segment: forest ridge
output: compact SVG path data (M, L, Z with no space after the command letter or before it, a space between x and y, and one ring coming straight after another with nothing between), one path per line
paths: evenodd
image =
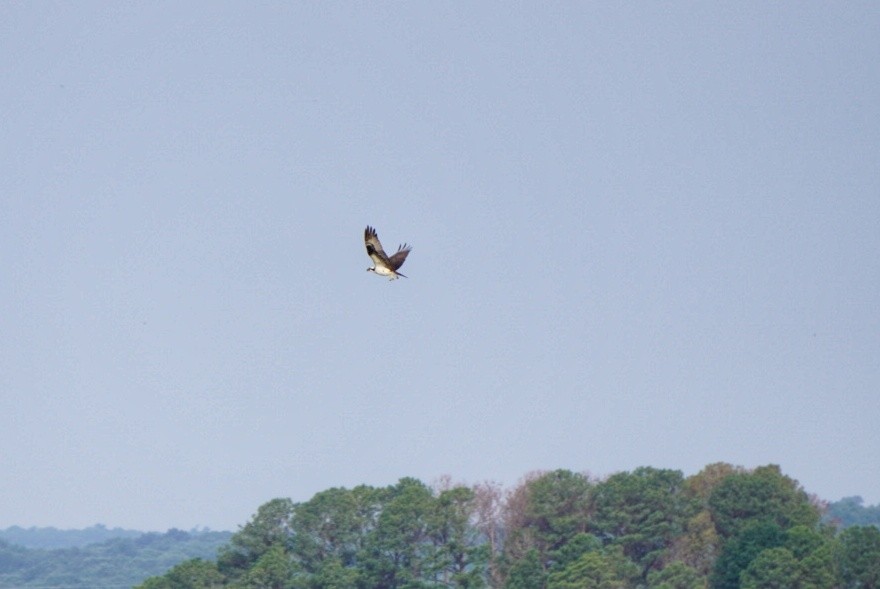
M29 587L45 589L86 589L131 587L154 575L159 575L181 562L195 558L214 559L219 548L228 542L232 533L194 530L189 532L173 529L161 534L109 528L97 525L83 530L60 530L52 528L22 528L15 526L0 531L0 589L19 589Z
M444 480L432 488L413 477L386 487L331 488L299 504L283 497L266 502L221 550L216 562L193 558L142 584L139 589L263 588L268 589L418 589L424 588L585 589L757 589L771 587L799 589L880 588L880 529L870 524L843 528L827 518L828 507L774 465L748 469L718 462L687 478L678 470L644 467L596 480L585 474L564 470L529 474L509 491L492 482L463 487ZM845 509L860 509L860 498L849 498Z

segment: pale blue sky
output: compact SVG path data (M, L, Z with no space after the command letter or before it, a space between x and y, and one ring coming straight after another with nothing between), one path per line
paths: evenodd
M235 528L273 496L304 500L326 487L392 483L402 476L513 483L532 469L566 468L603 475L644 465L694 472L717 460L751 467L773 462L825 500L856 494L880 503L880 4L866 3L437 3L5 2L0 7L0 309L0 525ZM371 223L389 248L405 240L414 245L401 280L391 283L370 274L361 236Z

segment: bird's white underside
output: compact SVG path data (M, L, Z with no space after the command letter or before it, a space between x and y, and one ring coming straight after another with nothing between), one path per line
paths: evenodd
M375 266L375 267L367 269L377 274L383 276L388 276L390 280L394 280L399 278L397 274L393 271L387 268L380 266Z

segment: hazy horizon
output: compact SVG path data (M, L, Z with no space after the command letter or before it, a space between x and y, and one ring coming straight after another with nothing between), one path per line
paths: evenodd
M34 529L41 530L53 529L60 532L79 531L95 528L103 528L112 531L118 530L126 532L159 533L164 533L174 529L190 533L223 532L237 532L240 527L248 523L261 505L278 497L272 497L253 508L252 514L242 521L229 528L216 529L209 526L195 526L187 528L173 525L163 529L151 528L132 528L97 522L87 525L76 527L61 527L50 525L37 526L31 525L12 524L2 527L0 531L6 531L13 528L21 529L26 531ZM874 507L860 495L856 494L843 497L835 498L819 497L817 498L831 503L855 497L863 498L862 507ZM292 498L295 502L305 502L309 500L316 494L328 489L320 489L308 497ZM447 475L441 475L438 480L424 481L433 486L439 479L443 479ZM510 490L520 482L519 481L509 485L504 485L505 490ZM452 477L453 484L468 484L464 481L457 481ZM784 475L791 476L783 467L782 471ZM393 485L398 481L389 481L386 485ZM685 477L697 473L684 473ZM813 495L809 489L803 489L809 494ZM524 473L525 477L531 473ZM472 484L479 484L475 480ZM756 467L765 465L753 465ZM446 481L438 481L444 484ZM478 481L482 482L493 482L491 481ZM375 486L387 486L379 484ZM615 473L608 473L609 476Z

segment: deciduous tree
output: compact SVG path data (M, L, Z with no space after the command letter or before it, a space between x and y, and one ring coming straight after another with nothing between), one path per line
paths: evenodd
M685 525L685 529L683 534L674 539L673 544L665 560L669 562L679 561L698 571L702 576L708 576L711 571L720 552L720 539L717 533L709 511L704 509L689 519Z
M473 524L475 528L486 541L488 552L488 577L492 586L502 586L502 568L500 564L501 549L503 544L504 530L502 518L503 496L502 486L495 482L488 481L474 486L474 505Z

